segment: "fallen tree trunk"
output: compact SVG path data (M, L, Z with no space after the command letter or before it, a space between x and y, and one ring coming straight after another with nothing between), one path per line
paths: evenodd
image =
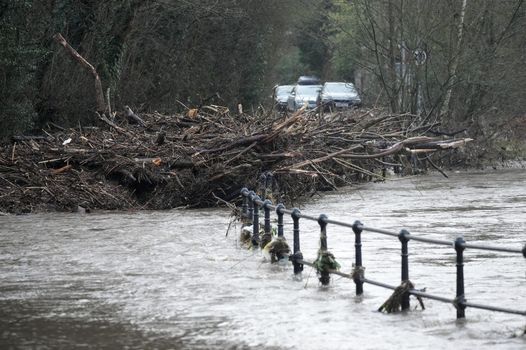
M415 137L404 140L397 143L382 152L370 154L343 154L341 158L365 159L381 158L390 155L400 152L405 146L416 144L423 142L432 140L432 138L424 136L418 136L420 137Z

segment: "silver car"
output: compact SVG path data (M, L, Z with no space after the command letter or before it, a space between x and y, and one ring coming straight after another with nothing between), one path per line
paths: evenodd
M353 84L352 83L338 82L326 82L323 86L323 88L319 96L319 103L324 109L328 109L347 108L355 106L357 107L361 105L361 99Z
M295 111L302 107L302 106L306 105L307 109L312 109L317 107L317 103L320 92L322 88L322 85L301 85L297 84L294 88L290 94L287 103L289 111Z
M294 85L277 85L279 86L275 86L273 96L275 105L278 110L284 111L287 109L288 99L289 96L294 87Z

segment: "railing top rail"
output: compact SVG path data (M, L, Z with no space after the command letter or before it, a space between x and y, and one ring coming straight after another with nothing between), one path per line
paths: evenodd
M522 250L520 249L504 247L490 246L481 245L472 243L463 243L464 248L469 248L483 250L514 253L522 253L526 258L526 244Z
M370 227L357 222L354 224L331 219L327 217L315 216L302 213L295 209L290 210L281 205L278 210L282 214L295 215L300 218L318 222L320 220L327 224L332 224L353 229L356 228L363 231L376 233L395 237L399 237L401 233L387 230ZM464 242L460 245L465 248L499 252L516 253L522 254L526 259L526 243L523 248L515 248L491 246ZM454 246L455 241L435 239L405 233L405 238L411 240L426 243L447 246ZM277 210L278 206L263 200L252 191L250 191L246 188L243 188L240 194L250 199L259 206L263 207L265 206L270 209Z

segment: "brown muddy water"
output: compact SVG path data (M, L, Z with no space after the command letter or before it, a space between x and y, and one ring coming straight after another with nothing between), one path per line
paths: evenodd
M334 276L330 288L321 288L312 269L306 266L301 280L294 278L291 265L275 266L264 262L260 253L238 248L238 226L225 235L229 221L229 210L216 209L187 211L104 213L81 215L53 213L0 217L0 349L410 349L526 349L526 337L521 335L526 325L526 317L467 308L465 321L457 321L453 305L425 300L426 309L388 315L375 311L391 295L389 290L366 284L364 297L356 298L352 281ZM368 226L398 231L404 227L415 235L451 240L461 235L469 242L519 248L526 244L526 170L507 170L490 172L457 172L447 179L438 174L365 185L313 198L301 211L316 216L323 212L332 219L351 222L358 219ZM469 250L465 252L466 299L471 302L526 310L526 259L516 254ZM453 298L455 294L455 254L452 247L427 245L413 241L409 243L410 278L418 288L427 288L427 292ZM363 233L363 257L366 277L394 285L400 282L400 244L397 239L372 233ZM351 272L354 255L354 239L351 230L328 225L329 247L345 271ZM301 220L302 251L306 260L314 260L318 246L317 223ZM291 219L286 217L285 237L291 240Z

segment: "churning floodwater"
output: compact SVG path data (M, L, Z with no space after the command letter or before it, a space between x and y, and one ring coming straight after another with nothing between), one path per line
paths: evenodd
M238 242L239 226L225 235L229 221L228 209L153 212L95 213L83 215L54 213L0 217L0 349L11 349L304 349L526 349L526 336L521 335L526 325L526 317L468 308L465 321L457 321L454 306L425 299L426 309L388 315L376 311L391 294L390 290L365 284L363 297L355 297L353 281L333 275L329 289L320 287L315 272L306 266L301 280L294 278L291 266L275 266L265 262L260 254L240 248ZM520 248L526 243L526 170L508 170L491 172L457 172L447 179L438 174L363 185L313 198L300 210L314 216L324 213L332 219L351 222L358 219L368 226L398 231L404 227L414 235L450 240L462 235L468 242ZM526 310L526 259L519 254L467 250L465 254L465 288L467 301L522 310ZM410 278L417 288L426 288L428 293L454 298L455 294L455 253L453 248L409 241ZM363 262L367 278L395 285L400 284L400 243L396 238L363 232ZM351 272L354 256L354 237L351 230L328 224L328 245L345 272ZM301 219L301 250L306 260L315 260L320 232L317 223ZM285 235L291 244L292 223L286 216ZM411 308L418 304L412 297Z

